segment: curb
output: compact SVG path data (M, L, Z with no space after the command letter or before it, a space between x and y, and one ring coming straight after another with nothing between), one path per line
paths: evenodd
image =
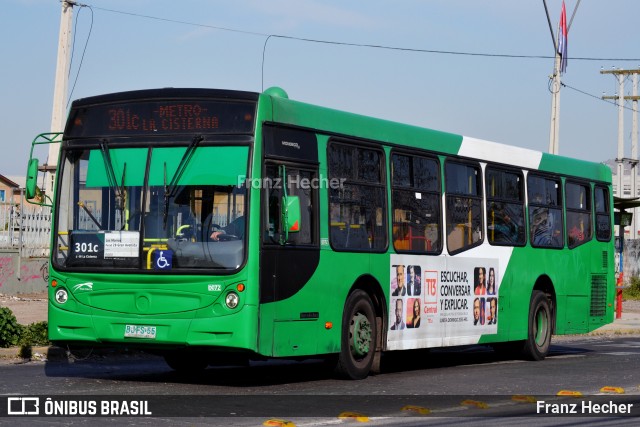
M640 335L640 329L636 328L618 328L616 329L612 329L596 330L585 334L577 335L580 336L596 336L619 335Z
M26 363L32 361L55 362L74 363L72 362L87 359L95 360L116 359L131 359L154 358L159 357L152 354L124 349L104 348L94 348L81 355L74 355L65 348L52 345L49 346L32 346L32 359L25 359L20 356L20 346L15 346L7 348L0 348L0 363Z
M67 361L68 359L66 352L63 348L55 346L32 346L32 355L31 359L25 359L20 356L20 345L7 348L0 348L0 360L11 360L19 362L38 361Z

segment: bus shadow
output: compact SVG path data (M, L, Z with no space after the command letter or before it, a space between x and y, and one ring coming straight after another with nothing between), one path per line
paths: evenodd
M321 359L295 360L274 360L251 362L249 366L215 366L194 374L179 373L169 368L161 357L139 353L121 355L90 355L83 359L67 360L57 359L45 363L45 375L52 377L61 377L103 379L118 381L206 385L233 387L239 388L281 385L327 380L336 380L331 364ZM516 363L526 361L496 352L489 346L476 345L425 350L411 350L383 353L380 374L436 369L461 366L491 364L508 361ZM588 354L593 351L579 346L565 345L552 345L547 360Z
M230 387L252 387L309 382L332 378L332 371L324 361L317 359L300 361L288 360L273 360L262 362L251 362L249 366L214 366L193 374L174 371L160 357L148 355L129 358L104 358L91 357L84 360L66 361L49 361L45 363L45 374L49 377L83 378L101 380L161 383L225 386Z
M520 362L524 363L529 362L517 354L495 351L490 345L474 345L470 346L451 347L432 349L412 350L397 352L391 352L383 355L382 366L382 373L400 372L418 370L443 368L461 366L490 364L506 362L516 363ZM558 345L552 344L547 360L591 353L593 351L583 347L567 345Z

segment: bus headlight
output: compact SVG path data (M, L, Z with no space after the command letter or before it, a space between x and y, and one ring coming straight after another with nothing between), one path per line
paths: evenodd
M238 305L239 301L239 297L237 293L233 292L229 292L226 297L225 300L226 306L230 309L235 309Z
M62 304L66 303L68 299L68 294L66 289L62 288L61 288L57 290L55 294L55 298L57 303Z

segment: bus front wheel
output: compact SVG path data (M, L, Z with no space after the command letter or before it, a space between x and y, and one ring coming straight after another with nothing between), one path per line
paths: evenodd
M375 314L371 299L367 293L361 290L356 290L348 297L345 307L342 324L341 347L336 368L336 372L342 377L350 379L362 379L366 378L371 369L374 358L377 332Z
M546 294L540 291L534 291L531 298L528 323L528 333L523 350L523 355L530 360L541 360L545 358L549 351L551 339L552 321L551 311L549 301Z

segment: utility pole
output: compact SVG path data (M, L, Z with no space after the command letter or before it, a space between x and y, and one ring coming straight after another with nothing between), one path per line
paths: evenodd
M618 146L616 162L617 162L618 184L617 196L621 198L624 197L623 185L624 169L624 161L627 160L630 164L630 186L632 198L638 197L637 188L638 142L638 101L640 98L638 95L638 76L640 73L640 69L623 70L621 69L614 69L610 70L601 70L601 74L612 74L617 77L619 86L617 95L613 96L603 96L602 99L609 100L617 100L618 108ZM624 103L629 100L632 101L633 110L632 121L632 136L631 159L624 159ZM633 76L633 95L629 96L624 95L624 85L625 79L629 76ZM637 237L637 226L636 209L634 208L631 231L633 239Z
M632 150L631 154L633 159L638 159L638 96L638 75L640 72L640 70L636 70L633 74L633 81L632 104L633 115L632 116ZM637 195L634 188L633 196L636 197Z
M554 72L551 77L552 79L551 87L552 99L549 147L548 152L552 154L559 154L559 124L560 102L560 93L561 85L560 66L561 58L556 49Z
M64 125L66 117L66 107L68 92L68 80L69 70L73 7L76 3L71 0L64 0L62 3L58 49L53 104L51 127L51 132L62 132L64 129ZM55 174L58 162L59 144L49 144L49 149L48 158L43 168L45 172L45 186L44 191L52 197L55 180Z
M546 2L546 0L543 0L545 10L549 26L550 31L555 54L554 69L553 73L550 77L552 80L550 87L552 95L552 101L550 127L549 149L549 153L554 154L559 154L560 99L562 64L563 60L566 66L567 57L563 59L559 48L560 42L556 43L556 37L559 41L562 36L560 27L557 36L554 33ZM566 27L567 34L570 29L581 0L578 0L574 9L570 20ZM563 15L560 19L567 18ZM563 12L564 12L564 1L563 3ZM566 52L566 47L564 51Z
M637 172L636 168L638 164L638 119L637 115L638 109L637 110L638 100L638 72L633 73L633 81L632 104L633 109L632 118L632 144L631 157L633 160L631 164L631 192L632 198L638 197L637 190ZM634 240L638 237L637 226L637 209L634 208L631 225L631 236Z

